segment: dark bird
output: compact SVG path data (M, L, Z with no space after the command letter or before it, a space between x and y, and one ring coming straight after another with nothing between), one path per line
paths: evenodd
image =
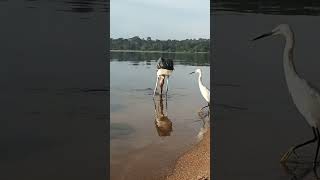
M160 93L161 95L163 91L163 87L165 78L167 78L166 89L166 94L168 91L168 86L169 78L172 73L174 69L174 64L172 59L168 59L161 57L160 57L157 63L157 77L155 86L153 96L154 96L158 86L158 82L160 81L160 87L161 93Z
M161 94L160 96L160 100L156 102L154 100L155 106L155 123L157 131L159 136L170 136L170 135L172 131L172 123L170 119L168 118L167 109L168 109L167 104L167 98L166 101L165 111L164 112L163 99Z

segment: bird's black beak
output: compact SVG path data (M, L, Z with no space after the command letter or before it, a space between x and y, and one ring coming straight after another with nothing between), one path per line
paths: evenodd
M192 73L188 73L191 74L196 73L194 72L190 72Z
M253 41L266 37L270 36L274 34L274 32L268 32L270 33L266 33L259 36L251 40L252 41Z

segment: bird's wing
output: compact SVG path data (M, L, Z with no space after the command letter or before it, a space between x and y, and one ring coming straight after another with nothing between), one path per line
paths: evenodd
M310 88L310 92L311 92L313 97L318 98L320 99L320 89L312 83L307 81L305 81Z
M157 69L163 69L174 70L174 66L173 61L172 59L167 59L160 57L157 63Z
M206 86L205 88L206 90L209 95L210 95L210 91Z
M312 117L312 121L314 122L315 120L319 125L320 121L320 89L316 86L310 82L306 81L305 80L309 94L309 98L307 103L305 104L307 107L308 112L309 112Z
M203 85L203 90L206 92L202 94L204 95L202 96L206 96L205 99L209 101L210 101L210 92L208 88L204 86Z

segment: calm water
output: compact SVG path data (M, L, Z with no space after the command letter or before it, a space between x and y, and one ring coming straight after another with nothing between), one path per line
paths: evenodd
M195 74L188 75L197 68L201 68L203 72L203 83L209 88L209 78L210 70L208 62L208 55L201 54L197 55L191 54L125 53L112 53L110 65L110 69L111 89L110 93L111 137L111 179L145 179L158 178L168 174L173 167L176 158L198 141L198 135L201 128L208 126L208 118L200 118L197 112L200 108L206 105L200 93ZM156 75L156 61L161 55L164 57L170 57L175 59L175 69L169 81L169 88L168 97L163 96L161 102L157 95L154 102L152 96ZM165 125L157 126L155 122L155 116L165 114Z
M108 30L106 25L107 15L106 11L107 3L95 0L71 1L60 0L48 1L33 0L19 1L6 1L0 0L0 19L1 23L0 34L0 56L1 60L0 65L0 103L1 107L0 136L1 143L0 148L0 179L14 180L19 179L47 180L82 179L87 179L103 180L107 179L106 174L106 140L105 135L108 104L107 97L108 91L87 91L87 90L107 88L107 66L109 62L106 57L105 53L107 49L106 34Z
M300 157L297 162L290 162L287 167L281 166L279 162L282 155L292 146L312 138L312 131L301 115L297 111L290 98L284 76L282 56L284 44L283 38L275 37L263 39L252 44L249 40L263 33L268 32L280 23L287 23L291 25L295 33L296 41L294 57L297 70L302 76L320 87L319 58L319 49L316 44L320 41L320 22L319 11L314 7L311 15L308 6L299 4L271 1L272 7L264 5L268 2L264 1L240 4L234 1L226 1L217 5L214 19L215 45L215 54L216 60L214 65L217 70L215 74L215 81L222 81L231 82L240 85L235 89L227 89L220 87L215 87L215 97L216 103L228 103L248 108L244 111L215 111L214 141L216 158L214 165L217 179L231 180L235 179L242 180L264 180L315 179L316 174L312 170L312 162L316 147L312 145L297 151ZM317 3L311 5L317 6Z

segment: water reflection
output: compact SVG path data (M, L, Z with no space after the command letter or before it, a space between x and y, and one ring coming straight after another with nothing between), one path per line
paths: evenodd
M217 79L225 79L232 71L237 71L230 68L229 64L234 63L238 65L237 62L227 60L240 56L244 57L249 54L252 58L244 59L238 68L243 68L244 71L238 71L231 75L242 86L237 93L239 93L238 97L232 96L230 92L225 93L218 89L219 97L234 102L237 100L248 107L249 111L245 112L234 112L219 113L220 119L225 119L230 121L221 121L217 128L223 132L223 128L227 128L229 131L238 131L237 135L228 135L224 132L216 136L223 138L217 143L218 151L223 152L229 149L235 144L225 145L227 141L236 138L245 140L249 142L255 142L255 147L241 147L242 142L237 144L245 155L242 159L239 155L229 159L231 163L225 162L217 165L220 169L221 174L217 173L217 179L228 179L223 173L226 168L229 174L236 174L239 172L248 176L238 177L229 176L229 179L257 179L253 176L256 173L265 179L313 179L318 176L312 167L312 163L297 162L289 163L284 168L287 176L280 176L284 174L277 164L279 152L284 148L296 140L289 141L289 137L293 137L298 133L303 134L308 132L309 128L304 128L296 111L284 112L280 112L280 109L291 109L294 105L287 99L281 98L288 95L287 87L284 81L274 84L279 80L279 76L283 74L283 69L275 69L281 58L278 52L269 51L263 56L261 52L268 48L274 47L271 40L259 51L253 52L253 50L240 47L247 45L247 38L241 38L247 36L250 38L250 31L254 34L252 29L256 28L260 31L264 32L263 27L269 24L276 24L286 22L292 23L297 28L297 33L306 35L297 39L300 45L295 54L303 54L304 50L309 50L310 46L308 46L312 32L309 31L308 26L317 28L313 23L320 18L304 16L281 16L255 15L257 14L288 15L319 15L319 2L311 1L306 2L304 1L252 1L242 2L234 0L225 1L215 0L213 10L215 14L226 14L231 11L232 16L221 16L216 20L220 23L217 29L217 33L225 32L226 29L232 29L240 24L242 27L237 31L237 35L233 36L223 36L215 41L222 45L217 46L216 52L222 53L216 57L224 60L217 62L220 68L220 75L216 75ZM240 48L235 53L237 56L228 54L228 51L224 51L228 46L223 43L229 41L235 42L230 48ZM313 67L297 62L297 66L301 69L311 69ZM289 122L292 130L287 130L284 134L282 130L276 130L278 127L285 128ZM275 96L277 103L268 96L271 91ZM248 74L240 77L238 72L249 72L250 70L251 75ZM304 73L305 77L316 77L316 73L312 74ZM240 22L235 26L223 22L227 21L232 22ZM252 62L258 58L261 64L256 66ZM264 157L258 160L253 158L261 154L265 154ZM267 77L261 74L266 68L268 70ZM256 131L254 127L258 127L264 126L266 130L261 129ZM228 155L225 156L221 153L222 158L228 159ZM248 160L246 164L234 162L243 162L243 160ZM283 48L283 45L279 46L272 50ZM230 109L227 105L221 104L221 106ZM308 56L316 59L317 56L309 55ZM273 82L269 84L262 81L268 81ZM261 150L255 150L259 145ZM241 118L242 122L235 122ZM314 155L312 150L309 155ZM272 87L266 91L266 87ZM270 128L273 132L270 135ZM221 73L224 69L226 73ZM264 120L267 124L262 124ZM256 167L256 163L261 164ZM276 117L272 115L276 113ZM268 153L265 153L268 148ZM256 75L260 77L253 77Z
M161 55L163 58L174 59L175 59L175 64L185 65L198 66L209 66L209 54L207 53L150 53L130 52L111 52L111 61L128 61L132 63L133 65L137 65L141 62L145 62L147 66L148 65L151 65L150 61L156 61Z
M124 137L129 135L133 133L136 130L133 127L126 123L111 123L110 126L110 137L111 141L112 139Z
M159 100L154 100L155 112L155 124L157 132L159 136L170 136L172 131L172 123L170 119L168 117L167 111L168 107L167 104L167 96L165 96L165 103L166 101L165 112L164 110L163 101L164 99L161 93L159 96Z
M290 179L294 180L313 179L319 179L318 170L320 169L315 169L310 163L292 162L290 163L281 165L286 175L290 177Z
M111 174L117 177L119 173L126 172L127 179L147 179L155 174L167 174L167 172L174 162L178 155L188 149L197 141L197 135L202 124L192 122L197 119L196 108L201 106L203 102L197 86L190 82L191 78L186 78L187 73L196 68L185 65L176 66L175 73L170 79L172 82L172 93L155 96L153 101L154 76L156 71L156 61L159 57L159 53L152 56L146 53L129 53L133 56L128 57L129 61L124 59L121 61L111 59L110 66L110 88L110 98L111 107L117 111L111 111L110 123L118 123L120 122L128 124L136 130L132 134L128 132L129 127L118 127L117 132L122 136L111 141ZM203 66L203 72L208 75L204 80L207 85L209 82L209 67ZM118 53L117 56L126 56L126 53ZM139 65L131 65L135 62ZM135 175L129 178L128 175ZM132 61L133 58L137 61ZM185 63L185 60L180 61Z
M202 125L202 126L199 131L197 135L198 141L202 140L203 139L203 135L207 132L210 126L209 127L210 123L209 124L210 120L210 112L209 110L206 112L200 111L198 114L200 118L200 122L201 120L203 124Z
M217 0L213 2L212 9L213 13L219 13L219 11L228 11L244 13L252 13L269 14L280 15L278 14L287 15L309 15L316 16L320 14L320 2L312 0L310 1L300 1L296 0L290 1L274 1L276 0L268 1L270 0L248 1L244 2L239 0Z
M48 3L54 6L55 6L56 11L72 12L77 13L82 13L101 12L107 12L109 9L109 5L108 1L100 0L57 0L55 1L51 1ZM40 7L41 4L42 6L42 2L38 0L25 0L26 4L25 4L27 8L36 8Z

